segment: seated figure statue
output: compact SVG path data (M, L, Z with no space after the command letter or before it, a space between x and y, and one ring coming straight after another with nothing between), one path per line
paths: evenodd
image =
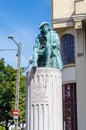
M46 22L42 22L39 27L40 31L40 34L38 34L35 40L35 44L33 50L33 57L32 55L33 65L35 67L51 67L56 68L62 70L63 65L62 62L60 51L60 42L58 34L54 31L50 29L49 24Z

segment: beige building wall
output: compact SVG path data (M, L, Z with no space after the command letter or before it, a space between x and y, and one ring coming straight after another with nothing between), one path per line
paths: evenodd
M63 1L59 0L52 0L52 3L53 7L52 5L53 10L52 11L53 19L68 18L74 15L75 14L85 14L86 12L86 0L75 0L71 1L67 0L61 0Z
M86 111L85 113L86 109L86 41L84 33L85 33L84 29L82 30L76 30L76 75L77 91L77 111L78 119L77 117L78 121L78 130L82 130L80 129L85 130L86 128Z
M63 1L59 0L53 0L53 18L57 19L62 18L72 17L70 16L74 14L74 1L66 0L61 0Z
M81 14L86 13L86 0L82 0L82 1L75 2L75 8L76 6L75 10L76 15L77 14Z
M61 38L62 36L63 35L69 33L74 35L75 37L75 44L76 58L76 62L75 67L71 65L71 67L69 66L64 67L63 74L63 84L64 82L68 83L72 82L74 80L76 81L77 91L77 120L78 130L86 130L86 0L79 1L61 0L52 0L53 5L52 10L52 23L54 30L56 30L59 34ZM68 74L69 72L69 76L68 78Z

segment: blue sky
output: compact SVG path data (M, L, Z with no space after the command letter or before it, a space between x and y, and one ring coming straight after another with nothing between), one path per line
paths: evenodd
M0 0L0 58L4 57L5 59L6 64L9 64L15 68L17 68L17 58L16 56L17 50L11 51L2 51L5 49L17 49L17 47L13 42L11 39L8 39L8 35L13 35L14 39L19 43L20 41L22 45L21 62L21 67L26 67L28 64L29 59L32 53L33 49L34 42L35 38L39 32L38 26L39 26L42 21L48 21L51 27L52 12L51 5L51 0L35 0L37 1L31 0Z

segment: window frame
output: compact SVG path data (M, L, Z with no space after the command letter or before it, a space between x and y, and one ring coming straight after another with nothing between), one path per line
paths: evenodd
M71 34L64 34L61 38L61 52L63 64L64 66L67 65L71 64L75 64L75 37Z
M76 87L76 83L69 83L71 84L67 84L63 85L62 90L62 96L63 98L62 97L63 101L63 130L77 130L77 94Z

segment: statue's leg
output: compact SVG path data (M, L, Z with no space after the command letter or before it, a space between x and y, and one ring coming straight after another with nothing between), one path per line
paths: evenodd
M62 58L58 56L57 59L57 68L61 70L62 70L63 66L63 64L61 59Z
M55 55L53 58L53 63L52 64L54 68L56 68L57 60Z
M57 54L55 49L52 49L52 60L51 64L52 62L52 67L56 68L57 62Z
M56 64L58 69L62 70L63 66L63 65L61 57L60 51L56 51L56 58L57 62L56 60L57 63Z
M45 49L46 61L46 66L49 67L50 66L50 62L51 52L51 45L49 44L47 44Z
M38 48L36 47L34 47L33 56L33 66L36 67L39 65L37 63L38 59Z

